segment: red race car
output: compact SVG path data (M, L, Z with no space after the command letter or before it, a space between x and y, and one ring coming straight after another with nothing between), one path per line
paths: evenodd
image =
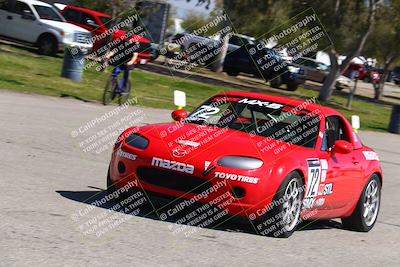
M345 229L367 232L374 226L379 212L382 180L382 172L377 154L370 148L363 145L347 120L335 110L316 104L315 98L304 101L262 94L237 92L229 92L213 96L188 115L182 108L172 113L175 122L129 128L118 138L112 154L107 181L108 191L112 194L130 185L142 191L183 200L186 206L196 203L222 209L226 215L237 218L246 218L259 233L279 237L289 237L302 220L309 220L341 218ZM163 220L176 213L176 209L161 215Z

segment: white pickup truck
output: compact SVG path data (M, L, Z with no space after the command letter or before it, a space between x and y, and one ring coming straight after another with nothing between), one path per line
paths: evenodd
M0 36L17 41L31 44L37 47L40 54L50 55L54 55L65 46L75 47L79 47L83 50L89 51L92 47L91 38L91 33L84 29L75 25L67 23L61 14L52 6L44 2L33 0L16 0L14 6L10 5L7 1L0 1Z

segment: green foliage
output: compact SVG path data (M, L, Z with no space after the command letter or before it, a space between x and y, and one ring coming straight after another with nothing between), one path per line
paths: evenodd
M293 14L300 12L306 8L311 7L314 9L320 20L333 42L336 50L343 54L347 54L355 50L358 46L361 38L368 29L369 25L369 6L367 1L363 0L341 1L309 0L293 0Z
M86 8L100 12L110 14L112 13L112 10L108 2L109 1L101 1L83 0L77 0L75 5Z
M55 96L70 96L79 99L101 101L105 84L110 73L100 73L91 68L85 71L83 81L79 83L60 77L63 58L59 57L51 57L41 56L23 49L0 44L0 64L2 68L0 74L0 88L25 93L31 93ZM243 90L242 86L238 88L232 87L228 88L179 78L142 71L138 69L133 72L131 76L134 90L133 94L138 97L140 105L152 107L173 109L173 90L184 90L187 94L188 110L190 110L212 95L229 90ZM389 122L390 112L390 107L367 102L360 100L356 100L353 105L353 110L349 111L342 107L346 104L346 95L342 93L332 96L332 102L328 105L341 112L348 118L355 113L361 117L362 129L385 131ZM317 96L319 92L301 88L293 93L270 91L254 88L250 91L295 97L304 99Z
M188 14L187 15L182 24L183 29L186 31L191 33L205 25L211 20L201 15L199 15L193 12L191 12ZM212 35L210 34L209 34L207 35Z
M390 60L393 62L400 57L400 51L399 47L400 39L400 0L392 0L390 5L386 5L381 8L378 14L376 25L372 33L366 46L366 52L365 50L367 56L377 58L381 66Z

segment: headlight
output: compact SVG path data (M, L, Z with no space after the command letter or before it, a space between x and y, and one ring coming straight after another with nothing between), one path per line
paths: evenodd
M147 148L149 144L149 141L145 138L137 134L130 134L125 140L126 144L135 148L141 149L143 150Z
M299 67L289 66L288 67L289 72L294 73L299 73L300 69Z
M62 37L63 35L63 41L66 43L70 43L74 42L74 33L68 32L63 32Z
M263 161L259 159L249 157L237 156L225 156L218 160L218 165L225 167L247 170L257 169L261 167L263 165Z

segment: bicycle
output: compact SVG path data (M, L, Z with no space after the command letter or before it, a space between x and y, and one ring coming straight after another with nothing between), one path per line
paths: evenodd
M119 81L119 74L124 70L119 66L115 68L115 69L108 80L106 84L106 85L103 96L103 104L105 105L110 104L117 96L119 105L121 105L125 103L129 98L131 90L131 83L129 75L127 79L124 78L126 77L122 77L121 81Z

